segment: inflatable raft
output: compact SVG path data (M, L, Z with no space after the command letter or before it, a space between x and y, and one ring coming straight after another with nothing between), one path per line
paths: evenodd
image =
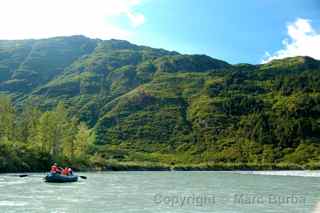
M46 183L47 182L60 183L70 182L74 182L78 181L78 176L76 175L70 175L68 176L62 175L55 173L48 173L45 178Z

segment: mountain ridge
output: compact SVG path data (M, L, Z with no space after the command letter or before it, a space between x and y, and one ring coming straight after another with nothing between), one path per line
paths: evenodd
M82 36L73 36L37 40L15 41L0 41L0 93L9 94L18 108L30 103L44 111L54 109L60 101L66 104L70 116L75 116L90 127L101 156L118 150L126 161L152 161L169 163L238 162L256 162L260 163L287 162L301 163L318 162L317 153L320 154L319 142L320 120L319 102L320 98L320 61L309 57L301 56L274 60L265 64L239 64L235 65L204 55L189 55L171 51L132 44L122 40L108 40L92 39Z

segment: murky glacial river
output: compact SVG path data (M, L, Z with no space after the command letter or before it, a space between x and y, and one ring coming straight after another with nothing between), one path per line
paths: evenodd
M67 183L61 184L45 183L42 177L46 174L36 173L30 173L30 176L21 178L6 174L0 174L0 213L37 213L41 212L56 213L121 213L128 212L145 213L149 212L162 213L180 213L197 212L242 213L272 212L276 213L287 212L293 213L297 212L318 212L315 206L320 200L320 171L277 171L273 172L108 172L84 173L80 174L87 176L87 180L81 179L75 183Z

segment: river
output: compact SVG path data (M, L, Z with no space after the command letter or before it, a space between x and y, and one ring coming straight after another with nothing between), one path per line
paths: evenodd
M265 212L272 213L318 212L314 207L320 199L320 171L288 171L274 172L267 172L102 172L80 173L88 178L82 179L75 183L57 184L43 182L42 173L30 173L30 176L21 178L6 174L0 175L0 213L36 213L40 212L53 213L122 213L126 212L145 213L149 212L164 213L186 213L190 212L249 213Z

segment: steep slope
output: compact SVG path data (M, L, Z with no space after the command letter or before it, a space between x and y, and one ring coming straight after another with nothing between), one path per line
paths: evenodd
M307 57L296 57L272 61L266 64L257 65L243 64L234 65L203 55L185 55L175 52L135 45L122 40L94 40L79 36L39 40L17 41L0 41L0 92L8 93L13 96L16 106L31 102L46 110L53 108L61 101L66 104L70 115L77 117L92 129L96 147L94 153L109 159L116 152L125 161L151 161L169 163L199 163L203 162L224 163L272 163L276 162L305 163L319 162L320 149L320 61Z
M104 109L105 115L100 119L95 128L98 144L117 145L126 149L144 153L144 159L179 163L208 161L213 162L249 162L270 163L283 160L296 163L308 162L320 153L319 144L320 138L316 135L320 134L320 76L319 61L312 60L313 65L309 66L308 58L302 61L300 57L273 62L258 66L250 66L221 69L219 71L174 73L162 73L154 77L152 81L118 98L106 105ZM284 72L283 64L289 65L297 60L290 72ZM169 160L164 160L160 156L166 155ZM138 160L142 157L140 156L133 160Z
M107 41L100 41L93 52L76 60L59 75L49 82L42 85L38 86L26 100L36 102L45 108L49 108L56 105L61 100L68 102L74 112L78 113L80 118L92 126L96 123L97 119L102 113L97 110L116 98L150 81L156 76L164 72L203 72L214 69L220 69L224 67L231 67L227 63L202 55L182 55L175 52L171 52L160 49L155 49L148 47L133 45L126 41L112 40Z
M65 68L69 66L73 61L84 55L91 53L97 44L97 40L92 40L82 36L74 36L70 37L60 37L49 39L18 41L0 41L0 50L1 54L0 57L2 69L0 71L1 80L0 89L3 91L7 91L13 93L28 93L38 86L47 82L63 72Z
M25 59L28 55L32 48L34 41L0 41L0 76L1 90L5 90L4 82L9 81L9 80L14 81L13 77L12 76L17 69L18 69L20 65ZM7 82L8 85L11 82Z

